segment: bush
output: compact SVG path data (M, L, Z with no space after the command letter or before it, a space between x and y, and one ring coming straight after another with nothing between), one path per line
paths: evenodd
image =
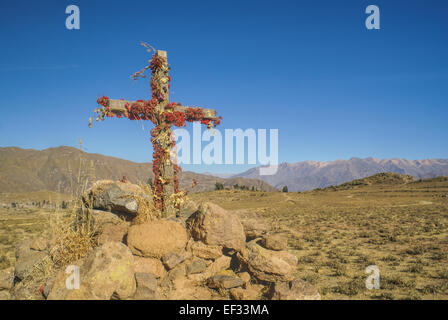
M224 189L224 185L222 183L216 182L215 185L215 190L222 190Z
M288 192L288 188L289 187L285 186L282 188L282 192Z

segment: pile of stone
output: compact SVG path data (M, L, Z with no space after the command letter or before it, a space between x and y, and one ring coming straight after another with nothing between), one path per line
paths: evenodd
M111 203L114 198L97 192L98 199L90 199L96 201L96 208L105 210L94 210L94 219L103 225L99 240L100 245L74 264L79 267L80 277L80 289L69 289L66 285L68 275L65 270L61 270L50 278L37 289L32 294L33 298L62 299L232 299L240 300L277 299L320 299L320 295L314 287L296 277L297 257L287 251L287 238L282 235L264 232L260 237L256 237L247 242L244 227L237 216L212 203L205 203L186 219L176 218L155 220L141 224L137 224L118 218L116 213L106 211L116 211L119 206ZM12 298L20 299L26 296L20 289L20 285L31 267L44 258L48 244L43 241L36 241L22 245L19 250L16 268L0 271L0 287L9 290L12 294ZM133 214L131 210L136 210L135 206L121 202L122 213ZM13 288L13 280L16 284Z

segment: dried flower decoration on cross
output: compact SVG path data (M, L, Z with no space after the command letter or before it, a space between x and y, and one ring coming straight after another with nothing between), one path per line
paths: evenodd
M172 126L183 127L188 122L198 121L209 129L218 125L223 117L216 117L216 110L196 107L190 107L169 101L170 77L166 51L156 50L144 42L140 43L150 52L154 52L148 66L132 75L131 79L135 80L139 77L145 78L145 71L151 69L150 85L152 93L152 99L147 101L143 100L131 101L110 99L105 96L98 98L97 103L102 107L95 110L97 122L103 120L107 117L127 118L131 120L150 120L155 126L151 131L151 141L153 145L154 199L154 206L162 211L162 217L175 216L179 211L183 194L179 187L178 173L182 170L170 157L175 144ZM89 126L92 127L92 118L89 118Z

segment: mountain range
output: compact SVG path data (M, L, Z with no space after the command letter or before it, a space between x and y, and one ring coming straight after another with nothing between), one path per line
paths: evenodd
M69 194L76 192L82 186L92 181L103 179L119 180L125 176L127 180L133 183L147 183L149 179L153 179L152 163L138 163L113 157L84 152L72 147L62 146L43 150L25 149L14 147L8 147L0 148L0 192L27 192L45 190ZM236 184L264 191L276 191L273 187L261 180L237 177L227 179L191 172L181 172L180 177L180 188L191 192L214 191L216 182L222 183L226 187L230 187ZM197 183L193 188L193 178Z
M125 176L128 181L135 183L147 183L149 178L153 180L152 163L138 163L113 157L84 152L72 147L63 146L44 150L26 149L15 147L0 148L0 192L25 192L45 190L63 193L71 193L84 183L101 179L112 179L117 180ZM294 163L280 163L276 175L265 176L259 175L259 167L252 168L242 173L234 175L218 174L200 174L189 171L180 173L180 184L181 188L190 192L214 191L216 182L222 183L226 187L231 187L236 184L265 191L274 191L287 185L289 191L303 191L337 185L383 172L392 172L402 174L411 175L416 179L432 178L443 175L448 176L448 159L407 160L403 159L378 159L372 157L364 159L356 158L324 162L312 161L306 161ZM198 183L193 187L193 179Z
M294 163L283 163L279 164L276 175L266 175L264 176L259 174L259 167L252 168L242 173L232 176L232 178L238 177L263 180L278 189L287 186L289 191L302 191L342 184L349 181L366 177L383 172L392 172L402 174L411 175L416 179L432 178L443 175L448 176L448 159L431 159L421 160L391 159L379 159L371 157L365 159L357 158L352 158L348 160L340 160L324 162L312 161L306 161Z

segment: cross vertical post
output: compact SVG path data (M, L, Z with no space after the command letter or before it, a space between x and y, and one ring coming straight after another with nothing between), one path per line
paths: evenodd
M167 122L165 117L158 117L158 125L160 128L159 138L155 137L156 141L155 142L159 144L161 150L164 150L165 154L164 160L159 164L160 175L158 183L161 183L162 191L162 200L163 206L162 217L168 217L176 215L176 209L172 200L171 197L175 192L174 183L174 168L171 156L171 151L173 147L173 134L171 124ZM151 81L157 81L157 86L152 85L152 91L158 90L154 88L159 88L160 92L160 100L157 108L158 114L164 114L166 106L169 106L169 69L167 61L167 55L166 51L158 50L155 55L162 58L166 63L154 73Z

